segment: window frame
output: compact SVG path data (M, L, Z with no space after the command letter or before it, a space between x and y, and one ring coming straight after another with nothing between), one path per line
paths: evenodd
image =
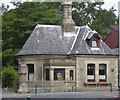
M65 81L65 68L54 68L54 81ZM63 70L63 77L61 77L59 73L61 72L55 72L55 70L59 71L57 70ZM59 79L57 79L58 77L56 74L56 73L59 74Z
M99 82L107 82L107 64L99 64ZM102 68L104 69L103 73L105 74L100 75L100 65L105 65L104 66L106 68ZM100 78L101 76L101 80ZM103 67L103 66L102 66L102 67Z
M92 40L91 43L92 47L98 47L97 42L98 41Z
M99 47L100 42L100 38L98 34L93 34L93 36L89 39L90 41L90 47L97 48ZM96 46L93 46L92 43L94 41L96 41Z
M90 63L92 64L87 64L87 81L90 82L95 82L95 64ZM88 72L91 70L93 70L92 74ZM91 69L90 67L91 65ZM93 67L93 68L92 69L92 67Z
M34 81L35 76L35 72L34 68L35 68L34 64L27 64L28 74L28 81ZM32 66L32 68L33 66L32 71L30 67ZM32 79L29 77L34 77ZM31 71L31 72L30 73L30 71Z
M45 70L45 79L46 81L50 81L50 70L51 69L47 68Z
M69 70L69 80L74 80L74 70ZM72 72L71 73L71 71L72 71ZM71 79L71 77L72 77L72 78Z

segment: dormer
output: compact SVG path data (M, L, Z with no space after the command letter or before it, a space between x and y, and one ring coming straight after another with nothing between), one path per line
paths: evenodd
M93 35L90 39L90 47L95 47L93 48L99 47L100 42L100 38L98 34L93 34Z
M100 42L100 37L97 33L94 33L90 35L89 33L89 35L86 39L87 43L91 48L91 50L99 50Z

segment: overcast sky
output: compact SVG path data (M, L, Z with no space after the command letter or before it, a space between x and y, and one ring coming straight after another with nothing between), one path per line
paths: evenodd
M113 6L117 11L115 12L117 16L118 14L118 3L120 0L104 0L105 3L102 7L108 10L109 9ZM14 0L3 0L2 3L5 3L7 6L9 4L11 9L12 8L14 7L11 5L10 4L11 1L16 1ZM26 0L20 0L22 1L28 1ZM15 0L18 1L19 1L19 0ZM27 0L29 1L31 0Z

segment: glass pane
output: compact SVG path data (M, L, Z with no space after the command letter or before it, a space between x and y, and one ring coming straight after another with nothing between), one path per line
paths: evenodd
M28 68L28 79L29 81L33 81L34 79L34 64L27 64Z
M70 70L70 80L73 80L73 70Z
M87 75L87 79L94 79L94 75Z
M97 42L96 41L92 41L92 47L96 47L97 46Z
M95 64L88 64L87 69L87 75L94 75L95 73Z
M34 64L30 64L26 65L28 66L28 72L30 73L34 73Z
M33 81L34 79L34 73L29 73L29 81Z
M105 75L99 75L99 79L106 79Z
M99 64L99 81L102 82L106 82L106 64Z
M65 69L54 69L54 80L65 80Z
M105 75L105 70L99 70L99 75Z
M95 80L95 64L88 64L87 67L87 78L88 82L94 82Z
M105 75L106 73L106 64L100 64L99 67L99 75Z
M50 74L49 73L49 69L44 70L46 71L46 80L49 80Z
M104 69L102 70L106 69L106 64L100 64L99 67L99 69Z

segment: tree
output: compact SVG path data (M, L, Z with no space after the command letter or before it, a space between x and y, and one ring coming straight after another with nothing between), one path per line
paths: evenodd
M10 88L16 85L18 79L18 75L17 71L12 67L14 66L9 66L9 65L5 67L3 67L2 74L2 83L3 87L7 87Z
M95 30L99 32L97 33L100 33L103 38L104 39L107 35L108 34L110 33L110 29L109 29L111 25L115 25L117 22L117 18L115 14L113 12L115 11L113 7L108 11L104 9L102 11L102 9L97 12L95 16L96 16L94 19L94 20L91 25L92 28L97 29Z
M16 62L14 57L22 47L29 36L32 32L37 23L42 24L56 24L54 25L60 24L61 16L60 14L59 16L60 3L47 3L33 2L35 3L30 2L26 2L21 4L22 3L15 4L13 5L17 5L16 8L17 9L13 9L6 12L2 15L3 19L2 21L3 23L3 45L2 43L3 49L3 65L6 66L7 64L11 65L15 65L16 63L14 62Z
M110 9L108 10L104 9L103 10L101 6L105 3L101 2L91 3L81 3L77 2L79 3L74 3L73 5L75 9L73 12L73 18L75 21L76 25L80 25L80 26L88 24L86 25L88 25L93 29L97 31L102 37L104 39L107 34L109 33L109 29L111 25L115 25L117 22L117 18L115 14L114 13L115 9L113 7Z

